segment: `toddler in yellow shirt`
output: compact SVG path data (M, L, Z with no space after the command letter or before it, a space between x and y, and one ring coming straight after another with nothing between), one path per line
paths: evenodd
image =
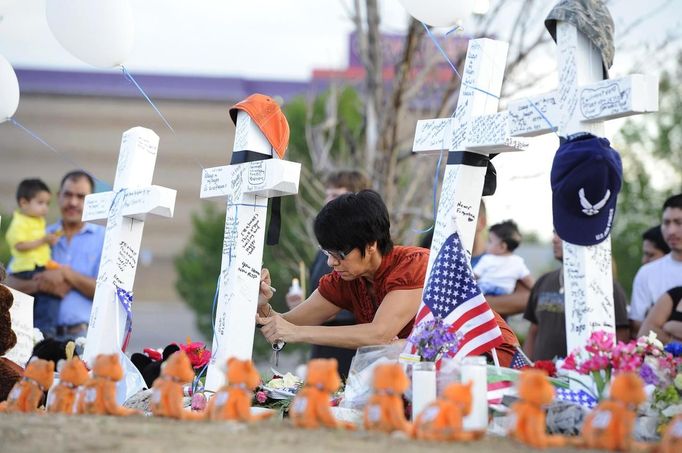
M17 189L16 196L18 207L14 214L6 234L6 238L12 257L8 269L9 273L20 279L32 279L35 274L44 270L49 266L51 253L50 246L55 244L58 239L58 235L46 233L46 224L45 217L48 211L51 193L47 185L41 179L26 179L21 181ZM37 293L34 300L34 326L40 329L46 338L55 336L60 299L44 293Z

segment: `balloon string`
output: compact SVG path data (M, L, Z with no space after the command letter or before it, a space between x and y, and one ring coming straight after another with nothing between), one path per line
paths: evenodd
M121 65L120 67L123 73L124 77L134 84L135 86L140 92L156 112L160 117L171 132L175 135L175 131L160 111L137 82L132 75L124 65Z
M59 151L54 147L41 138L38 134L32 131L13 118L8 118L8 121L40 143L52 151L60 157L65 160L78 169L90 174L93 178L104 186L111 189L112 186L107 182L96 177L93 173L86 170L80 165L66 154Z

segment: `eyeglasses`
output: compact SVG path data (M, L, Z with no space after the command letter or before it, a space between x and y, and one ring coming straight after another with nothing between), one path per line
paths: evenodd
M339 261L345 260L350 253L351 253L353 249L351 249L345 252L341 251L329 251L319 247L320 250L323 254L336 260Z

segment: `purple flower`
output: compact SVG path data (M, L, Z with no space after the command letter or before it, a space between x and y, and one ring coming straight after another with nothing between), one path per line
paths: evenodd
M454 356L458 349L460 335L450 330L450 326L445 325L441 318L435 318L419 325L416 331L413 332L407 340L416 347L416 351L421 358L426 361L434 361L444 357L449 357Z
M202 393L196 393L192 395L191 400L191 409L194 411L203 411L206 407L207 403L205 395Z
M657 385L659 380L654 370L653 370L649 364L643 363L640 369L640 376L646 384Z

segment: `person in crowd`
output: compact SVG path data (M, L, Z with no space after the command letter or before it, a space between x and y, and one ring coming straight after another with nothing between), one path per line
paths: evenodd
M659 298L647 315L639 331L638 336L648 336L651 331L655 332L660 340L664 343L668 343L672 341L682 341L682 285L669 290Z
M61 219L47 228L48 233L55 234L59 232L59 237L52 250L52 259L59 264L59 268L44 271L31 280L21 280L8 276L7 285L25 293L34 294L41 292L52 294L61 298L57 327L57 338L62 340L78 338L86 335L99 267L104 239L105 228L99 225L83 222L82 218L85 196L94 192L94 181L87 172L76 170L66 174L61 181L58 196Z
M346 193L354 193L370 188L369 179L359 171L349 170L342 170L329 174L325 182L325 204ZM338 371L344 380L348 373L352 359L355 354L355 349L338 348L330 346L312 344L311 359L318 358L336 358L338 362ZM334 270L327 264L327 256L319 249L310 268L308 297L317 289L320 278ZM338 314L322 324L326 326L343 326L356 324L352 312L342 309ZM287 294L286 301L289 309L293 309L303 301L303 293Z
M23 179L19 184L16 192L17 208L14 213L6 234L6 239L10 248L11 258L8 269L10 274L15 278L25 280L30 280L39 273L44 271L50 262L51 252L50 246L54 245L59 237L55 234L47 233L45 216L48 212L51 195L50 189L41 179ZM57 321L59 310L60 298L41 292L34 294L33 316L34 326L40 330L45 337L52 338L56 336Z
M642 265L643 265L661 258L670 252L670 249L663 238L661 230L661 224L647 229L642 235Z
M652 306L670 289L682 285L682 193L670 197L664 202L662 215L661 232L666 245L670 248L670 252L659 259L648 263L641 267L634 278L631 304L629 314L633 335L641 330L641 325Z
M566 357L567 353L563 266L558 269L547 273L539 278L531 290L524 318L531 323L523 348L525 352L531 360L550 360L556 357ZM629 341L629 326L627 316L627 299L623 288L614 280L613 287L614 309L617 339L623 341ZM563 262L563 242L555 232L552 242L554 258L560 262Z
M420 247L394 246L390 233L390 222L386 206L376 192L367 190L345 194L325 205L315 219L314 230L321 249L327 256L327 261L334 271L321 278L318 289L301 304L289 312L281 314L274 311L268 302L272 295L269 272L263 268L257 319L262 326L261 331L268 341L301 342L347 348L356 348L369 345L387 344L397 339L405 339L411 331L421 299L428 262L429 251ZM518 344L516 337L499 315L494 316L503 333L505 343L496 349L502 366L509 366ZM357 324L349 326L321 326L326 321L342 309L347 309L355 315Z
M535 283L522 257L513 253L521 243L521 235L515 222L508 220L490 227L486 252L472 269L474 273L482 292L486 295L507 295L513 293L517 280L530 290Z
M499 314L504 318L524 312L531 289L521 282L517 280L512 293L501 295L486 295L486 299L493 310ZM487 208L482 198L481 200L472 252L471 267L475 267L479 260L486 254L487 240L486 228L487 226ZM433 229L425 235L419 245L430 250L433 234Z

